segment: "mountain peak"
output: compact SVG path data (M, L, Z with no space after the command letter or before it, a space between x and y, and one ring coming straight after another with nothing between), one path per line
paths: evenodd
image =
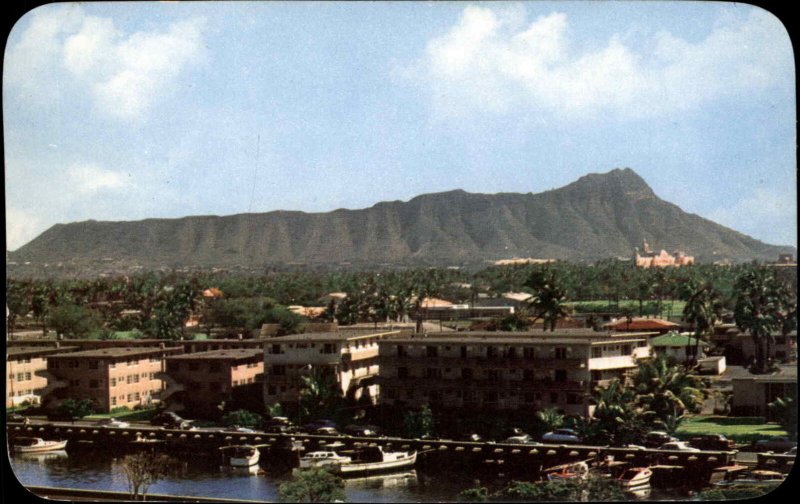
M583 176L563 189L568 190L577 191L585 194L587 193L607 195L612 193L626 195L635 199L656 198L655 194L645 180L632 169L627 168L617 168L605 173L591 173Z

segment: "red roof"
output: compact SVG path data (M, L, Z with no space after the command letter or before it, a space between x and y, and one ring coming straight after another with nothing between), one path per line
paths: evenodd
M632 318L630 322L625 318L621 318L615 321L605 324L605 327L610 329L630 331L642 331L668 329L674 328L679 326L678 324L661 319L651 318L645 318L635 317L637 318Z

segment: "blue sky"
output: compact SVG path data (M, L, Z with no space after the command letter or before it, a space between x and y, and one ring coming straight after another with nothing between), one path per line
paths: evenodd
M26 14L12 30L7 44L3 79L7 249L16 249L56 223L289 210L317 212L370 206L382 200L406 200L419 194L460 188L472 192L539 192L568 184L584 174L630 166L661 196L685 209L770 243L796 245L795 73L790 38L777 18L758 8L734 2L625 2L249 3L94 3L45 5Z

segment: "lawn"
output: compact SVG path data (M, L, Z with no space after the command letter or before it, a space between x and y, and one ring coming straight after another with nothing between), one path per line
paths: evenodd
M713 416L694 416L683 422L677 431L677 436L685 438L697 434L722 434L738 443L749 443L756 440L782 436L787 436L787 432L779 425L774 423L765 423L763 417L735 417Z
M621 300L618 302L611 300L595 300L593 301L577 301L564 303L574 308L575 313L587 313L610 312L621 310L625 308L629 308L634 316L638 316L639 304L638 300ZM670 316L678 316L682 314L685 305L685 301L679 300L665 300L661 302L661 315L665 317ZM653 301L645 301L643 304L643 311L645 315L651 315L656 313L657 304Z
M148 409L144 409L127 411L120 411L112 413L90 415L85 417L84 420L97 420L109 418L114 418L122 420L135 421L144 420L148 420L153 416L156 411L156 408L152 408Z

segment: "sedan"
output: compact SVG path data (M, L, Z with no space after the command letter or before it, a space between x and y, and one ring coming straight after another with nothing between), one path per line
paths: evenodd
M97 426L105 427L122 428L126 428L130 427L130 423L118 420L114 418L110 418L101 420L96 423Z
M580 443L581 440L576 431L564 428L566 429L557 429L547 433L542 436L542 442L573 443Z
M697 448L691 447L686 442L682 441L676 441L672 442L666 443L657 448L660 450L682 451L691 452L697 452L702 451Z
M776 437L769 439L759 440L755 442L755 448L759 451L765 452L769 451L774 452L784 452L792 449L792 448L797 446L796 442L792 441L786 437Z

